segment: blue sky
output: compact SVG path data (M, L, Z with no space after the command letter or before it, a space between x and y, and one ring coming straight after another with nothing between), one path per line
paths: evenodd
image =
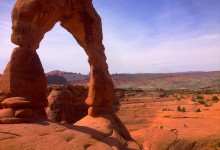
M158 73L173 72L196 71L209 71L220 70L220 0L131 0L93 0L95 8L102 18L104 41L109 69L111 73ZM87 57L82 48L76 43L74 38L57 23L53 30L46 34L38 50L42 63L46 72L53 70L58 70L76 72L87 74L89 71L89 66L87 62ZM0 5L0 72L3 72L4 68L10 57L11 52L15 46L10 42L11 26L10 12L16 0L1 0Z

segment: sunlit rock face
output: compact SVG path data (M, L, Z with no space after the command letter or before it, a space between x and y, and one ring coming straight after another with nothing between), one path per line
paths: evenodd
M28 108L35 112L40 112L38 116L37 113L33 113L36 117L42 115L43 119L47 115L42 112L47 105L47 82L42 65L36 50L39 48L39 45L46 32L50 31L57 22L60 22L61 26L71 33L81 47L82 46L88 56L88 60L90 67L90 79L88 96L85 102L90 107L88 112L90 116L95 116L102 112L111 113L112 111L111 107L114 99L114 90L112 81L108 71L108 66L106 62L106 57L104 51L104 47L102 43L102 32L101 19L94 8L91 0L57 0L53 1L49 0L17 0L12 11L12 30L11 41L18 46L13 51L9 62L5 69L0 81L0 102L4 103L7 98L11 98L9 102L13 103L14 99L21 101L30 102L30 105L18 106L21 108ZM29 118L35 119L30 114ZM10 108L12 106L6 106ZM15 116L14 116L16 118L20 118Z
M88 94L88 88L84 86L80 85L74 85L76 86L68 85L55 85L57 86L52 86L48 87L48 107L46 108L47 118L51 120L57 122L67 123L72 124L86 116L88 107L85 103L85 100Z

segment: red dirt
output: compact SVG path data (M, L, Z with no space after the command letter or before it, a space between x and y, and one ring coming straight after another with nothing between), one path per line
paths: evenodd
M128 97L126 101L122 101L120 109L117 114L122 121L129 130L134 138L140 143L143 144L144 149L164 149L172 147L176 149L181 149L181 147L186 149L190 148L201 149L208 149L211 147L218 148L218 143L220 143L220 102L212 103L212 106L207 107L192 101L192 95L184 96L184 94L182 99L177 101L175 97L165 98L160 98L156 99L149 96L141 97ZM205 103L214 95L203 95ZM178 106L186 108L186 112L180 112L176 110ZM199 107L202 112L195 112ZM178 142L183 143L185 142L185 144L177 144ZM182 145L179 148L178 145ZM206 144L204 147L204 143ZM164 147L160 146L164 145ZM220 98L219 94L218 97Z

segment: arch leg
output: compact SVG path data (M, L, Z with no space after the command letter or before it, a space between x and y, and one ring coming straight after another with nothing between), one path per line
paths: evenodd
M74 12L75 16L74 15L65 17L61 21L61 25L74 36L78 43L82 46L89 58L88 61L90 65L90 78L88 98L86 100L86 104L91 107L89 109L89 114L93 116L101 112L109 111L112 112L112 106L114 98L114 88L113 83L108 70L108 66L106 61L106 57L104 51L105 49L102 43L102 33L101 20L99 16L93 7L91 2L88 2L84 5L90 5L85 9L82 14L81 11L77 12Z
M13 32L11 38L12 42L19 46L14 49L9 62L2 76L2 79L0 85L0 102L2 102L2 108L12 108L16 111L18 106L15 106L15 104L19 103L19 108L30 108L33 112L34 117L38 118L47 117L43 107L47 106L47 83L43 68L37 53L36 54L36 50L39 46L40 41L43 39L44 35L47 31L51 30L55 23L61 19L62 13L60 13L64 6L49 0L31 0L27 1L21 0L17 0L12 12L12 26ZM10 99L5 99L10 97ZM8 101L10 101L10 106Z

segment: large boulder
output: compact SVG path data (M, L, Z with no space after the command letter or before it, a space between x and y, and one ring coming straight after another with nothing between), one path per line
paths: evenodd
M76 86L68 85L55 85L57 86L52 86L48 87L48 106L46 109L48 119L58 122L74 123L82 118L87 115L88 106L85 104L85 100L88 94L88 87L86 87L82 85L74 85Z

